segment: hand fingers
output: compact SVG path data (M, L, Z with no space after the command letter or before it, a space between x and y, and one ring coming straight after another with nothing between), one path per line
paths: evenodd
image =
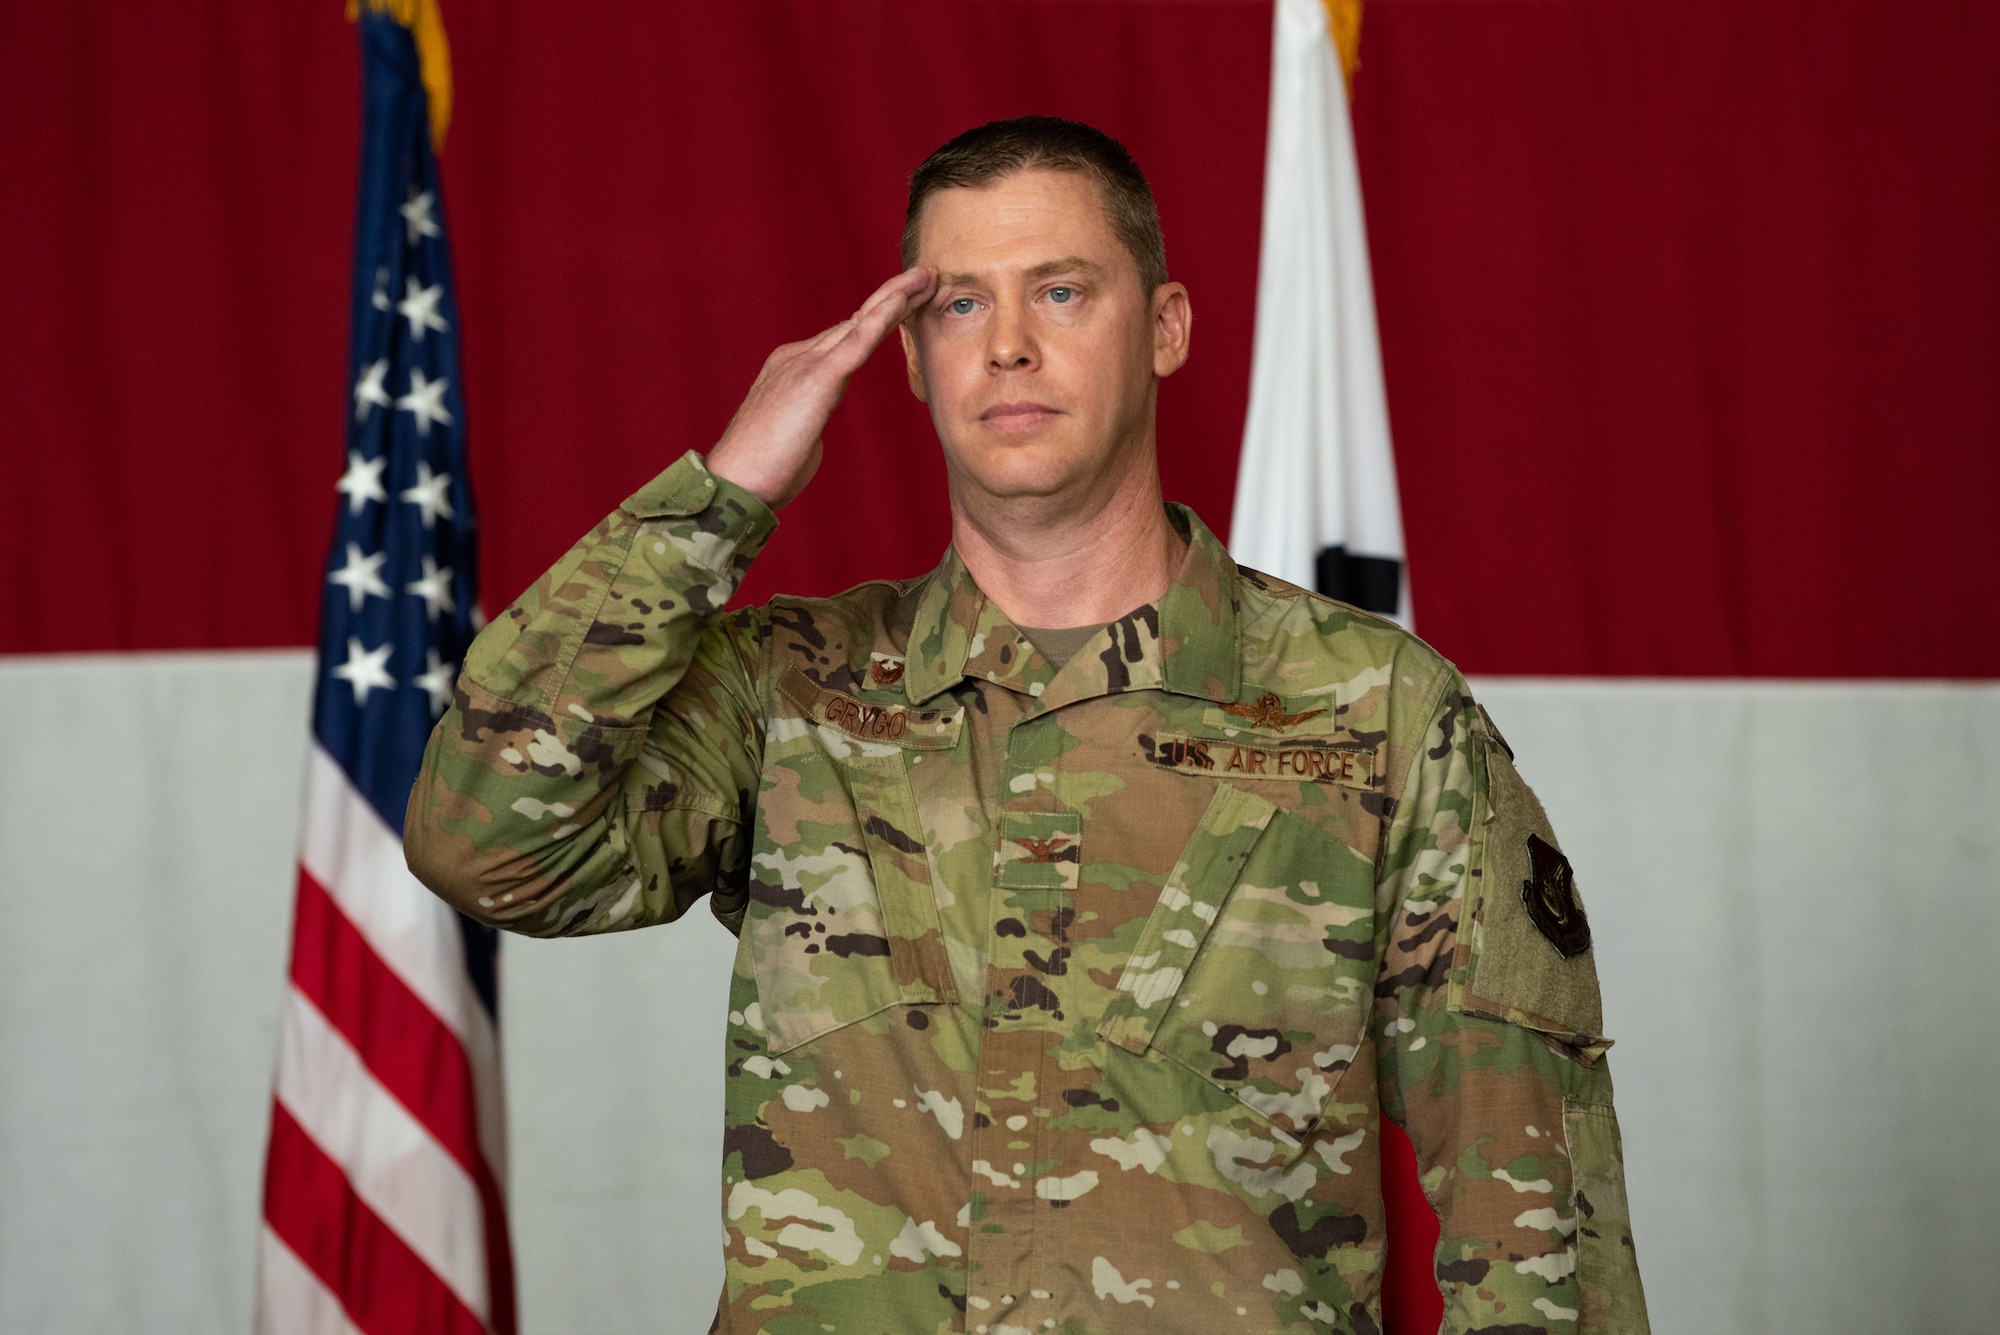
M851 339L850 355L841 356L839 374L848 374L869 356L890 330L923 305L937 285L935 272L918 266L894 276L872 293L855 314L794 347L803 355L817 361Z
M847 338L854 347L858 356L865 359L890 331L919 309L936 287L936 276L931 270L917 267L896 276L876 291L848 323Z
M836 345L847 336L854 326L855 317L850 317L816 335L800 346L810 354L821 354Z
M876 289L857 311L854 318L858 321L870 314L890 305L899 306L906 313L920 303L919 295L935 287L936 277L935 272L921 266L914 266L887 280Z
M936 274L915 266L882 284L852 316L807 340L781 347L770 356L711 457L768 474L765 488L751 488L775 507L795 496L818 465L824 447L818 431L844 393L848 380L891 330L929 299L936 286ZM772 474L770 458L758 459L774 450L782 466ZM797 448L807 431L813 433L802 457ZM747 451L751 460L747 464L737 457Z

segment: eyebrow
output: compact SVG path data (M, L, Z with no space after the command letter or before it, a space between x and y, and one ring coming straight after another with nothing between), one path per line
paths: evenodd
M1032 282L1065 273L1076 273L1086 275L1096 275L1102 271L1102 265L1078 256L1069 256L1035 265L1025 272L1026 279ZM940 285L978 285L981 281L980 275L965 272L940 274Z

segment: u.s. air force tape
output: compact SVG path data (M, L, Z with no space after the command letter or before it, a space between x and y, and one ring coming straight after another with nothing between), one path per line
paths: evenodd
M1321 783L1366 789L1374 786L1375 750L1311 742L1273 742L1257 745L1181 735L1139 739L1153 764L1179 772L1221 778Z

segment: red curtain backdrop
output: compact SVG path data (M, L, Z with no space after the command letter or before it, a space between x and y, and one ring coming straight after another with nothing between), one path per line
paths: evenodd
M1986 586L2000 547L2000 7L1879 0L1371 0L1356 107L1420 629L1471 672L1909 677L2000 675L2000 639ZM1031 109L1085 117L1126 138L1158 183L1173 267L1196 297L1196 359L1162 394L1168 491L1225 525L1247 381L1270 18L1263 2L784 0L761 5L447 6L458 80L446 199L462 282L476 479L486 527L485 587L499 604L654 468L713 439L768 348L839 319L894 263L903 178L920 154L967 123ZM354 41L335 4L270 6L240 0L56 6L13 0L0 15L0 398L9 507L0 532L0 652L307 644L339 463L356 105ZM864 371L830 432L828 465L755 574L749 597L927 569L945 541L940 468L925 418L887 357Z

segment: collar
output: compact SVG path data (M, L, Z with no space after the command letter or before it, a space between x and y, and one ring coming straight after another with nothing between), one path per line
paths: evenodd
M1224 547L1191 509L1171 502L1166 507L1170 521L1188 542L1188 551L1173 581L1158 599L1107 625L1057 673L977 585L954 549L948 549L938 568L927 576L910 631L904 687L910 703L920 704L970 676L1035 697L1044 711L1078 699L1125 690L1156 689L1223 702L1236 698L1241 665L1238 644L1239 572Z

